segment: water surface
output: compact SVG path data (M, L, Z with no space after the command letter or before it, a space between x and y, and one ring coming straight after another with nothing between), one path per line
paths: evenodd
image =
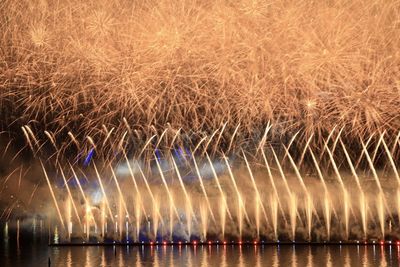
M400 246L382 246L378 245L370 246L345 246L334 246L282 245L278 246L270 245L262 245L258 246L250 245L235 246L231 245L207 246L124 246L81 246L59 247L48 247L43 240L32 240L28 242L24 240L17 242L13 240L8 240L0 246L0 266L47 266L49 257L53 266L80 266L90 267L113 266L239 266L250 266L254 267L263 266L356 266L399 266Z

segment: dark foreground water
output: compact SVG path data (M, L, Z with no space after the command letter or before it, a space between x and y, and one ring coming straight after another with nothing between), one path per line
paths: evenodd
M0 266L48 266L48 259L50 258L52 266L77 266L81 267L120 266L248 266L256 267L261 266L371 266L399 266L400 246L327 246L287 245L273 246L269 245L259 246L248 245L238 246L166 246L140 247L115 246L103 247L99 246L85 247L49 247L44 243L30 242L18 243L11 242L1 244Z

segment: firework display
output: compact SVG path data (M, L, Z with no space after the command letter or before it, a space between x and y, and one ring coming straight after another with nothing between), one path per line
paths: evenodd
M397 242L400 238L400 79L400 3L396 1L196 1L129 1L125 0L99 1L24 1L2 0L0 6L0 220L6 223L5 233L10 227L47 230L52 244L177 243L211 244L231 242L273 243L286 242Z

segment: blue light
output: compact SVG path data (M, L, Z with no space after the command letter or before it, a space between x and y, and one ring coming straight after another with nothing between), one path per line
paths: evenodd
M84 166L88 166L88 165L90 162L94 154L94 148L91 148L86 158L85 157Z
M161 162L161 155L159 150L157 149L155 149L155 154L159 162L160 160Z

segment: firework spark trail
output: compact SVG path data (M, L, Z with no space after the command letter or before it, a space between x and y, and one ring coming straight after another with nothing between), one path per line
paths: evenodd
M335 125L329 133L329 134L325 140L323 141L324 145L323 144L322 150L319 156L319 161L321 161L323 156L325 152L325 145L329 145L328 144L332 137L336 128L339 125ZM342 127L339 132L341 132L343 128L344 127Z
M98 171L95 163L93 163L94 171L95 169L96 176L98 180L100 188L108 210L111 219L114 223L114 217L110 207L109 201L107 196L103 185L102 180ZM74 176L77 182L83 196L84 196L85 202L86 203L88 204L89 203L85 197L84 194L83 190L80 184L79 180L76 175L72 167L71 165L71 168L74 173Z
M208 154L206 152L206 156L213 174L213 176L217 184L218 190L219 190L221 199L224 201L224 204L226 208L226 211L230 219L232 220L232 216L228 206L226 198L221 186L220 181L219 183L219 178L217 174L210 158Z
M226 217L227 203L225 198L224 196L220 199L219 203L220 205L219 207L219 211L221 227L221 231L222 239L224 239L225 233L226 221Z
M386 130L384 130L380 135L380 136L376 145L375 146L374 152L373 152L371 160L373 161L371 162L375 162L375 160L379 150L379 148L381 144L384 139L384 136L386 132Z
M369 164L371 170L373 174L374 179L377 185L379 190L380 196L384 196L384 194L380 180L378 176L375 168L369 154L363 141L361 139L361 144L362 144L365 155ZM385 198L383 198L383 204L387 212L391 218L392 219L393 219L392 216L390 209Z
M268 176L270 180L277 202L278 205L285 223L287 223L287 220L281 202L275 182L274 178L272 174L271 169L268 162L267 158L266 158L264 150L262 149L261 151L264 161L266 168L267 168Z
M361 191L360 196L360 210L362 222L362 224L364 235L364 239L368 238L367 237L367 233L368 227L367 223L368 219L367 220L368 212L368 207L367 200L363 191Z
M173 198L171 198L169 202L169 240L172 241L173 241L173 237L174 219L174 208L175 206ZM180 219L178 216L178 220L180 221Z
M122 150L124 155L126 164L127 164L130 175L135 188L136 194L140 197L138 198L142 199L142 196L138 186L137 182L130 164L126 154L124 150ZM147 217L147 213L144 206L143 202L141 202L141 205L140 205L146 217Z
M103 198L101 201L100 207L100 211L101 221L100 219L101 227L101 236L103 239L104 240L106 229L106 217L105 206L105 202Z
M258 147L257 147L255 155L257 156L257 155L260 150L263 151L263 149L264 149L267 137L268 134L273 125L269 123L271 122L269 120L268 123L265 129L265 130L264 134L259 143Z
M364 156L365 155L369 164L371 170L373 174L374 179L378 188L381 193L383 192L382 186L380 182L379 178L374 167L372 160L370 157L365 145L363 141L361 139L361 143L363 147Z
M155 196L154 202L152 208L153 229L154 240L155 239L157 238L158 227L159 225L159 220L161 220L163 221L163 218L160 213L160 202L158 196L159 195ZM163 223L162 221L161 225L164 225L164 221Z
M309 151L311 155L318 175L323 186L325 195L325 200L324 198L325 203L324 204L327 209L328 205L330 208L330 205L331 197L324 177L320 168L317 160L311 148L309 146ZM332 205L332 209L336 218L338 218L338 216L335 208ZM327 216L329 212L325 212L327 213L325 215ZM330 222L330 215L329 217L329 224ZM327 220L328 222L328 217Z
M341 139L340 141L341 145L343 150L345 154L345 156L350 167L350 169L354 178L355 178L357 185L361 193L363 190L358 176L356 172L353 164L345 146Z
M0 218L1 220L4 216L5 221L8 221L10 217L12 212L18 203L18 200L15 201L9 206L4 209L2 214L1 214Z
M2 158L4 158L7 153L8 149L11 147L14 140L12 139L8 141L7 145L6 145L2 154Z
M223 157L227 167L228 171L230 177L236 193L238 202L239 202L239 210L243 210L245 217L246 221L250 224L250 220L247 212L244 205L243 201L241 201L241 195L236 183L235 179L233 174L227 157L223 153Z
M286 153L285 153L289 159L290 162L292 166L295 171L296 176L298 179L305 194L306 195L310 194L309 193L302 177L291 155L288 149L284 146Z
M342 127L339 132L337 136L336 137L331 150L331 153L334 154L339 140L342 134L344 127Z
M398 171L395 163L393 159L392 154L389 150L389 149L384 139L382 142L382 143L386 152L388 158L391 165L392 169L394 173L399 186L400 186L400 179Z
M137 157L138 158L140 158L143 153L146 149L147 147L156 136L157 138L157 135L154 135L150 137L147 141Z
M51 183L48 176L44 166L42 162L40 161L41 166L47 182L48 186L49 187L52 198L57 211L58 216L60 220L62 226L65 230L65 227L62 215L57 202L54 192L52 188Z
M340 142L351 170L352 174L356 181L360 194L360 209L364 234L364 239L365 237L366 239L368 226L367 225L368 207L369 209L368 204L366 198L365 193L361 185L360 180L355 169L350 157L344 144L342 140L340 138Z
M8 181L12 176L12 175L20 169L22 169L22 166L20 166L18 167L12 171L9 175L6 175L8 176L4 178L2 190L0 192L1 193L5 187L5 186Z
M34 141L35 145L38 147L39 147L39 143L32 130L29 126L30 125L25 125L25 128L27 131L31 136Z
M194 155L199 148L202 142L204 142L207 138L207 136L204 137L198 142L196 146L192 152L192 155Z
M344 127L342 127L339 131L337 136L335 138L333 142L332 149L330 149L330 153L331 154L333 155L336 149L337 144L339 140L344 129ZM326 150L327 152L328 144L329 139L326 139L328 140L324 142L323 150L320 156L320 160L321 160L323 155ZM329 168L331 163L332 163L331 160L327 162L326 169L328 169ZM331 156L329 154L329 159L330 157ZM333 129L332 132L330 133L333 133ZM331 134L330 137L331 139Z
M278 239L278 205L279 205L276 200L277 200L277 197L275 196L270 196L271 214L272 223L273 227L274 235L276 242ZM286 218L285 220L285 224L287 224Z
M331 197L326 184L324 176L323 176L317 160L310 146L308 149L310 153L314 163L315 168L317 171L319 179L320 178L325 195L324 200L324 210L326 229L327 229L328 241L330 238L330 234L331 234L330 230L331 226L331 207L336 218L338 218L338 216L335 209L333 205L331 205Z
M59 169L61 173L62 179L63 177L64 184L66 187L68 195L70 200L76 217L78 221L81 228L83 227L81 222L79 214L76 206L67 180L63 171L60 165L59 164Z
M205 206L201 201L199 209L201 222L201 226L202 232L201 230L203 240L206 240L207 236L207 232L208 216L206 204Z
M92 137L88 135L87 134L86 138L90 144L91 144L94 149L97 147Z
M154 150L157 150L165 134L167 133L168 129L167 127L165 130L164 128L164 130L160 136L154 148Z
M53 136L52 135L49 131L45 130L44 132L45 134L48 138L56 151L58 151L58 149L55 141Z
M125 131L120 140L117 147L121 150L124 151L125 151L125 149L123 145L126 137L128 133L129 132Z
M181 132L181 128L179 128L176 132L173 138L169 147L170 151L171 150L176 140L180 134Z
M295 171L296 176L300 182L301 185L306 196L307 206L312 211L307 213L311 216L312 216L312 212L316 217L319 222L320 220L319 216L312 202L311 201L311 196L302 176L301 176L300 172L293 159L289 151L287 151L287 155L292 166ZM308 217L309 223L310 221L309 227L311 226L311 222L312 218L310 217ZM286 149L285 145L284 148Z
M156 199L147 180L147 178L143 172L139 164L137 162L137 166L145 183L147 189L150 196L152 200L152 204L153 208L157 206ZM162 216L161 215L159 210L157 209L156 215L160 218L162 224L164 224L164 221Z
M337 166L332 153L328 146L326 145L325 144L326 151L327 151L330 158L330 162L331 162L333 167L338 181L341 187L343 192L347 191L346 190L346 188Z
M240 122L235 129L231 137L231 138L228 148L225 153L226 154L228 154L231 150L233 145L234 139L236 136L241 125Z
M289 200L292 203L297 203L296 201L296 197L291 190L287 180L286 175L285 175L279 160L277 156L275 151L271 145L271 150L273 153L274 158L281 176L284 182L285 187L288 194ZM302 220L300 215L297 209L296 210L295 214L296 213L302 224ZM284 154L287 155L287 153ZM292 216L293 215L289 216L292 217ZM292 218L291 221L293 221Z
M297 165L299 169L301 165L303 163L304 157L307 151L307 149L309 146L314 136L314 133L312 133L307 141L302 153L299 161Z
M285 187L286 190L289 196L292 194L286 177L283 171L282 167L276 154L275 151L271 145L271 150L273 154L275 161L278 167L278 169L283 180Z
M364 150L362 150L359 157L358 156L358 160L357 160L355 165L355 169L358 169L359 166L362 161L362 159L365 153ZM373 138L375 134L374 132L367 140L365 144L365 147L368 147ZM361 138L360 139L361 141Z
M399 131L393 143L393 145L391 151L391 152L392 157L395 153L396 146L399 145L400 147L400 131Z
M242 153L248 170L253 186L254 190L255 190L257 199L260 200L261 200L261 198L257 185L250 167L245 154L243 150L242 149ZM262 211L265 219L268 225L269 227L270 225L270 223L267 215L266 212L264 205L261 201L259 201L261 206Z
M107 135L106 136L103 141L102 145L105 146L106 143L109 139L112 133L115 129L115 127L113 127L109 132L107 128L104 124L102 126L104 129Z
M141 209L144 207L143 202L141 198L141 196L137 195L135 197L134 207L134 211L136 222L136 241L139 241L140 230L141 214ZM143 213L146 219L149 216L145 213Z
M192 203L191 205L191 200L189 197L188 201L185 202L185 211L186 219L187 229L188 237L189 241L192 233L192 218L197 218L193 215L192 217L191 213L193 212Z
M349 204L349 199L348 192L345 186L342 178L339 171L331 151L327 145L325 145L327 151L330 158L330 162L331 162L335 172L337 179L338 180L342 190L343 194L344 215L345 217L345 233L347 239L349 235L349 209L353 210L352 209L352 208ZM355 213L352 210L353 214Z
M284 162L287 156L287 154L294 142L297 136L300 132L300 130L296 132L292 137L289 143L288 144L287 149L286 147L285 152L280 164L282 165Z
M40 183L37 183L34 187L34 188L31 195L30 196L29 200L28 201L28 206L30 205L33 199L33 197L38 188Z
M170 203L173 205L173 209L178 220L180 220L180 217L177 209L173 201L173 197L171 192L169 188L163 173L163 171L161 167L158 159L156 155L154 155L159 172L163 183L167 192Z
M200 184L202 190L208 207L211 217L214 223L216 224L216 222L214 214L212 210L210 202L204 185L202 177L196 162L195 156L192 153L193 157L193 161L196 171Z
M86 216L94 217L93 216L93 214L90 208L90 204L87 198L80 182L72 165L70 163L69 165L72 172L76 182L84 200L85 206L85 212ZM95 220L94 223L96 228L97 228L97 224ZM89 236L89 231L87 228L87 236ZM111 213L111 218L113 221L113 217ZM86 226L88 225L87 223Z
M58 165L59 159L60 154L59 151L58 147L57 147L55 139L52 133L46 130L45 129L44 133L47 137L55 150L53 154L49 156L48 160L49 159L56 155L55 165ZM44 143L37 149L39 150L46 144Z
M24 126L21 127L21 128L23 132L25 137L26 137L27 141L32 152L34 153L35 151L33 147L32 143L28 134Z
M220 142L222 136L226 127L228 122L225 122L223 125L221 130L215 143L214 144L213 150L212 151L212 155L216 155L215 154L218 148L218 146Z
M378 211L378 215L380 226L382 236L381 237L383 240L385 237L385 203L386 201L383 192L380 192L377 197L376 203Z
M112 166L111 167L111 162L109 165L110 171L111 169L112 176L116 185L118 192L120 198L124 209L126 214L126 217L127 215L129 220L130 220L130 216L128 211L126 203L123 197L123 194L120 187L119 183Z
M68 131L68 136L71 138L71 142L73 142L79 150L80 146L79 143L75 137L72 133L73 132Z
M210 137L205 145L202 154L201 152L201 156L202 156L206 153L207 149L211 142L214 137L219 130L220 129L218 129L214 131Z
M189 206L188 208L190 209L190 214L192 214L193 218L196 218L194 212L193 208L191 204L190 198L187 192L186 188L184 184L179 170L175 161L173 157L172 156L172 160L176 174L177 174L180 185L184 193L185 197L186 200Z

